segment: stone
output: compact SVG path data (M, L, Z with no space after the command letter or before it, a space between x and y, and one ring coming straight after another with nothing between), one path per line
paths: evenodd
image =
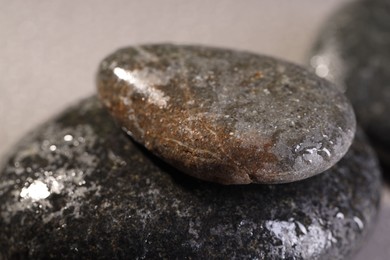
M298 66L272 58L249 53L201 46L163 45L146 45L121 49L112 54L102 61L97 78L97 82L100 98L126 132L134 139L156 155L180 170L199 179L226 184L269 183L282 183L300 180L321 173L336 163L347 151L352 141L355 130L355 118L352 108L342 93L329 83Z
M365 0L363 1L354 1L346 5L332 16L322 30L310 56L310 66L319 76L335 82L341 89L346 90L346 94L354 106L359 124L363 127L373 143L383 162L389 164L390 154L390 83L390 54L389 50L390 38L390 2L386 0Z
M381 181L376 158L360 132L346 156L335 166L321 175L296 183L275 185L223 185L202 181L181 173L133 141L118 127L113 123L111 117L95 98L90 98L73 107L28 135L18 146L0 174L0 259L28 258L35 259L50 258L73 259L124 259L130 257L136 259L230 259L234 258L267 259L344 259L356 251L375 220L380 196Z

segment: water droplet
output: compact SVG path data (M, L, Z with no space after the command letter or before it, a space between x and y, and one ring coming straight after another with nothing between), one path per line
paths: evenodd
M64 137L64 141L65 141L69 142L73 140L73 136L71 135L65 135Z
M20 195L21 198L26 199L31 199L34 201L35 201L47 198L50 194L49 190L46 184L40 181L35 180L32 184L27 187L25 187L21 190Z
M364 224L361 219L356 216L353 217L354 222L358 225L358 226L361 231L364 227Z

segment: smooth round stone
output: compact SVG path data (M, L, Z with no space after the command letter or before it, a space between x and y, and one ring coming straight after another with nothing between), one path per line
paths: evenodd
M350 99L354 107L359 122L364 128L376 147L379 154L383 156L383 161L389 163L390 153L390 55L389 47L390 43L390 1L384 0L367 0L365 1L355 1L345 6L332 16L324 27L311 55L310 64L317 74L336 83L342 89L346 89L346 94Z
M310 73L298 66L272 58L245 52L198 46L156 45L145 45L120 49L105 59L101 64L98 75L98 88L101 99L127 133L150 151L184 172L200 179L227 184L268 183L280 183L296 181L321 173L336 163L347 151L352 141L355 130L355 117L350 105L344 96L334 86Z
M112 121L96 100L92 97L67 111L62 115L31 133L22 141L0 175L0 258L22 258L123 259L128 257L142 259L230 259L235 258L268 259L344 259L358 248L374 220L378 207L381 183L377 162L370 148L360 133L345 157L334 167L323 174L298 183L275 185L238 185L226 186L198 180L182 174L145 150L142 146L134 144Z

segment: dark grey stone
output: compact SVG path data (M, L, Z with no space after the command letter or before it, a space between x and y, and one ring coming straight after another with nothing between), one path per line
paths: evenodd
M384 162L389 164L390 154L390 48L390 1L384 0L366 0L362 1L355 1L345 6L332 16L326 24L321 32L318 40L311 55L310 66L321 76L334 82L342 89L346 89L346 93L353 105L360 125L362 125L376 147Z
M351 106L342 93L329 83L300 67L280 60L251 53L199 46L153 45L124 48L107 57L101 64L98 76L98 86L100 97L128 134L155 154L184 172L200 179L226 184L263 183L279 183L296 181L321 173L336 163L347 151L352 141L355 130L355 118Z
M72 108L28 135L19 145L0 175L0 258L14 258L133 259L232 259L237 258L268 259L343 259L356 250L375 219L379 202L381 182L376 159L360 132L346 156L335 167L320 175L297 183L274 185L238 185L227 186L201 181L180 173L133 142L111 121L110 117L95 99L91 98Z

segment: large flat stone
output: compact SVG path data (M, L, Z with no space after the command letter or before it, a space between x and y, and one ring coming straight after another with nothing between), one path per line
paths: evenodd
M321 175L296 183L276 185L238 185L227 186L205 182L184 175L152 155L140 146L135 144L112 122L110 117L94 97L73 107L28 135L20 143L0 174L0 258L29 258L33 259L50 258L143 258L147 259L170 258L229 259L233 258L288 259L344 259L355 251L374 222L379 202L381 182L376 159L360 132L346 156L335 166Z

